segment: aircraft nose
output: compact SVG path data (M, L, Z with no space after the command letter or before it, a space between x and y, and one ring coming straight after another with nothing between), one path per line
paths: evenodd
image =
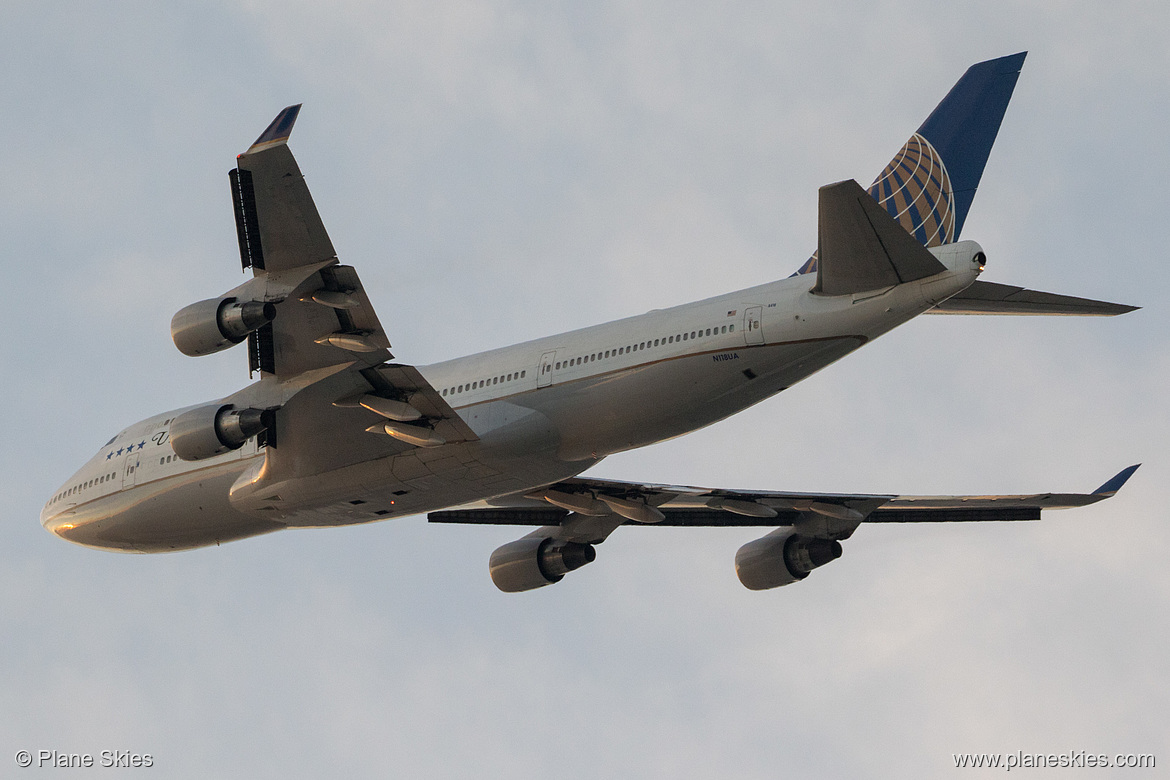
M48 515L43 511L41 521L43 527L52 534L66 541L87 546L94 546L81 540L90 535L83 530L82 525L69 517L67 512L54 515Z

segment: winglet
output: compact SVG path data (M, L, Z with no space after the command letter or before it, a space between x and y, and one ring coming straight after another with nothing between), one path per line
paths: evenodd
M1102 496L1112 496L1118 492L1121 488L1138 468L1142 464L1137 464L1124 469L1111 479L1094 491L1093 495Z
M246 154L251 154L277 145L286 143L290 134L302 104L295 104L282 110L247 151Z

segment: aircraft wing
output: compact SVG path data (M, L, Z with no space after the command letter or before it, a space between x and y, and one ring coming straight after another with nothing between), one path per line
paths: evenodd
M861 522L953 522L1038 520L1042 510L1081 507L1113 496L1139 466L1128 467L1090 494L1045 493L1021 495L949 496L807 493L752 490L731 490L582 478L565 480L525 494L497 499L487 504L429 513L430 522L511 525L569 526L567 540L596 543L622 524L653 523L666 526L729 527L802 525L831 538L846 539Z
M266 475L272 479L310 474L423 446L474 440L476 435L414 367L394 363L389 340L354 268L340 263L287 141L300 105L285 108L249 149L239 156L230 176L242 265L253 270L254 279L239 288L240 294L275 304L276 318L248 336L251 371L260 373L261 382L229 399L240 405L279 406L274 430L266 436L269 452Z

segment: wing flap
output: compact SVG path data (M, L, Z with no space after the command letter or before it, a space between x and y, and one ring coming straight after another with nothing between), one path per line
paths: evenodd
M364 374L374 387L387 397L397 397L417 409L435 432L448 443L464 442L478 440L478 436L413 365L386 364Z

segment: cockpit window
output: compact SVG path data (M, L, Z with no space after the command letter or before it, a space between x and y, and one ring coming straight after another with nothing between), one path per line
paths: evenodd
M103 446L108 446L112 444L117 438L117 436L116 436L112 438Z

